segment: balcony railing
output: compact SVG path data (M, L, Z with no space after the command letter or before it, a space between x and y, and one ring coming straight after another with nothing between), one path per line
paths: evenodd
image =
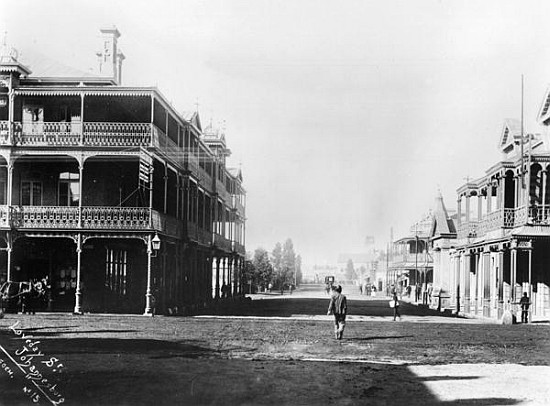
M18 228L43 229L73 229L78 227L79 210L78 207L52 206L18 206L12 207L11 216L12 225Z
M550 225L550 207L530 207L529 210L529 218L532 223L538 225Z
M10 210L9 206L4 205L0 205L0 228L9 228L10 226Z
M86 122L84 125L83 144L93 146L149 146L151 142L152 123L121 123L99 122Z
M212 235L213 235L211 231L206 230L199 227L198 230L198 242L201 244L210 246L212 243L213 238Z
M232 201L232 207L234 210L235 208L237 212L243 214L244 216L245 211L244 206L239 200L239 196L235 195L231 195Z
M0 145L5 145L9 143L9 121L0 121Z
M232 251L232 245L231 241L222 236L218 234L214 234L214 245L218 248L224 251L228 252Z
M236 253L244 255L246 252L244 245L241 244L237 242L233 241L232 244L232 251L236 252Z
M21 145L35 145L39 146L56 145L77 145L80 141L80 135L82 131L82 127L81 123L53 122L23 122L21 125L21 131L14 131L14 143Z
M150 229L150 212L149 208L141 207L115 207L93 206L87 206L82 208L82 227L86 229L105 229L136 230L146 230Z
M482 221L473 221L461 224L458 228L458 238L475 237L479 237L485 235L486 233L500 229L505 229L523 226L524 225L550 225L550 207L532 207L528 208L524 206L517 208L505 208L489 213L483 217Z

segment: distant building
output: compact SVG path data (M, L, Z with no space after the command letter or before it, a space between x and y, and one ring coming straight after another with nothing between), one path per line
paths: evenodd
M240 276L245 258L245 193L241 171L225 167L229 152L223 132L210 127L203 130L198 112L180 113L154 87L125 87L121 85L123 55L118 46L119 32L114 26L101 29L100 76L81 72L40 57L26 64L21 62L16 51L3 45L0 57L0 281L21 281L49 277L52 292L49 310L125 312L151 314L155 311L173 313L202 306L221 295L221 286L225 287L225 296L240 295L242 291Z
M433 260L429 242L431 229L433 220L433 215L431 212L409 228L409 232L405 235L400 237L392 242L389 257L389 263L386 275L387 275L386 286L388 291L392 284L403 294L407 293L407 289L410 285L411 294L415 292L416 285L420 285L422 292L426 292L429 284L433 283Z

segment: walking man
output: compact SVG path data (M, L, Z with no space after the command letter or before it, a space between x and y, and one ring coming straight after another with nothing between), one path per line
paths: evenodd
M345 320L347 312L347 301L346 296L341 294L343 288L339 285L334 289L334 294L331 298L329 305L327 315L334 315L335 329L335 338L339 340L342 339L345 326Z

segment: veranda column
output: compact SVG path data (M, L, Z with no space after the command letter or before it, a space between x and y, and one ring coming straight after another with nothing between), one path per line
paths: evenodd
M473 272L470 272L471 282L473 286L471 286L471 292L473 289L474 310L474 314L478 315L479 307L479 289L482 270L481 262L482 256L478 251L473 254L474 258L474 267ZM472 298L472 292L471 294L471 300Z
M82 238L80 233L78 233L76 242L77 248L76 246L77 260L77 277L76 286L75 301L74 314L82 314L82 309L81 286L81 262L82 242Z
M470 310L470 283L471 261L471 252L466 251L464 255L464 270L463 274L464 296L464 312L469 314Z
M455 252L453 255L454 262L453 267L454 265L454 283L453 296L452 300L455 305L455 313L458 313L460 310L460 259L461 257L459 252Z
M498 320L502 318L504 310L504 282L503 278L504 272L503 268L504 266L504 253L505 249L503 245L499 247L498 256L498 261L497 282L498 296L497 301L498 299L497 310L497 314Z
M215 298L218 299L220 298L220 262L221 258L217 257L219 258L216 258L216 291L214 295Z
M8 206L10 210L13 204L12 200L13 192L13 179L14 163L12 162L10 157L7 164L7 188L6 203ZM7 276L7 281L11 281L11 257L13 246L13 238L12 234L9 230L7 233ZM11 110L11 103L10 101L10 112ZM13 215L10 212L9 215ZM11 124L10 127L11 130Z
M226 276L226 257L222 258L222 288L223 288L221 293L223 298L225 297L226 291L224 287L227 283Z
M238 257L235 257L234 260L234 296L237 296L239 293L240 276L239 267Z
M485 247L483 254L483 278L482 295L483 317L490 317L490 299L491 301L490 293L491 279L490 277L491 273L490 266L491 262L490 253L489 247Z
M153 297L152 292L152 250L151 237L152 236L148 235L146 245L147 243L147 285L145 298L146 300L144 315L151 316L153 315L152 302Z
M466 200L465 217L465 221L467 225L470 221L470 195L468 194L466 195L465 196ZM466 233L469 234L469 232ZM468 229L467 231L469 231Z
M229 287L229 291L231 298L234 294L235 277L234 270L234 259L231 255L228 259L229 263L229 284L228 282Z
M457 222L458 228L460 228L462 216L462 196L459 196L458 200L457 201Z
M511 244L511 287L510 302L512 303L516 302L516 296L515 289L517 270L517 249L518 249L516 240L513 240Z
M546 197L547 177L548 171L546 170L542 170L544 171L541 171L542 194L542 209L541 218L544 222L545 221L550 217L546 214L546 209L545 211L546 205Z
M8 234L7 241L7 260L6 269L7 273L6 277L6 281L11 281L11 265L12 247L13 243L10 230L6 233Z
M82 211L83 189L83 178L84 162L79 159L79 192L78 213L78 226L80 230L82 227Z
M533 244L531 239L529 242L529 246L527 247L528 253L528 293L529 299L531 302L531 311L528 312L528 322L531 323L532 321L532 314L536 307L533 301L532 277L532 258Z

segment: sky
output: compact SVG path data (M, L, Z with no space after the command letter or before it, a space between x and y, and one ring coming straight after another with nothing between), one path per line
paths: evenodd
M392 233L397 238L432 208L440 190L449 209L456 209L456 189L468 179L478 178L501 158L497 147L504 119L521 117L521 79L524 75L524 114L526 131L543 132L535 120L550 79L550 47L547 42L550 1L349 0L339 3L326 0L168 0L144 1L0 0L0 31L7 32L8 43L24 53L40 52L81 70L97 70L95 54L100 48L99 27L114 24L122 34L118 43L124 54L123 85L156 86L180 112L198 109L203 123L224 126L228 145L232 152L229 164L242 167L247 198L246 247L250 252L261 246L271 252L275 244L291 238L305 265L335 263L339 253L359 253L371 248L365 245L366 236L374 236L376 247L385 248Z

